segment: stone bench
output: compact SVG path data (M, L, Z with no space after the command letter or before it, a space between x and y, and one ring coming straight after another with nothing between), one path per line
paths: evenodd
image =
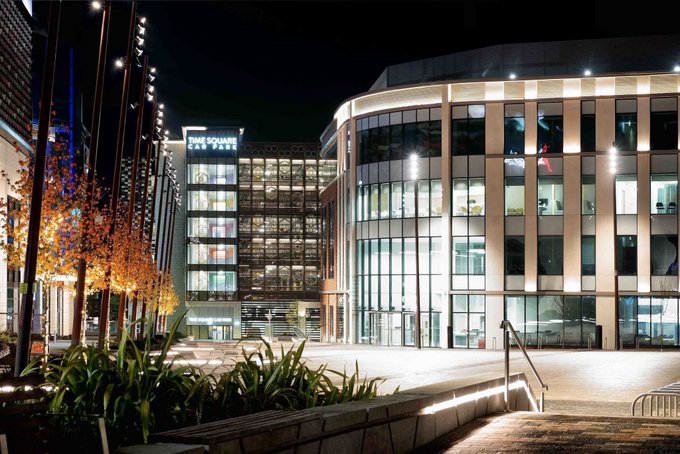
M149 440L166 443L177 443L209 446L209 453L218 452L255 452L264 448L294 444L300 435L300 430L304 430L305 425L320 420L320 415L314 411L304 410L300 411L269 411L168 431L152 435Z

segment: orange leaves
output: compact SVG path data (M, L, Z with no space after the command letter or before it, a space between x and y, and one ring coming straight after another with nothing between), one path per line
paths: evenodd
M78 174L76 167L63 144L54 142L46 159L46 163L38 250L37 275L52 284L60 285L76 276L77 262L82 255L80 244L83 232L86 231L95 240L85 252L89 256L95 256L106 250L105 231L107 212L99 208L103 191L96 183L89 186L85 175ZM14 194L17 200L16 205L11 207L6 200L0 200L0 248L6 253L8 264L15 267L20 267L24 265L27 242L31 195L33 180L33 159L20 159L21 168L15 176L3 174L7 180L9 192ZM87 190L93 191L93 204L87 208L99 223L90 222L83 216Z

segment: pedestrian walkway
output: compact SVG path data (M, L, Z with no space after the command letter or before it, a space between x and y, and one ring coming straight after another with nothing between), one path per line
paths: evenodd
M664 419L621 417L573 416L520 412L516 412L478 419L455 430L415 452L420 454L429 453L463 453L467 454L508 453L557 453L567 452L590 453L673 453L680 452L680 421Z

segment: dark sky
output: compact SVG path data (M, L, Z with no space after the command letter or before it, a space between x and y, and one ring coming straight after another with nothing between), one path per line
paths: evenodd
M677 18L672 14L663 14L663 3L646 2L639 8L624 7L621 2L579 1L538 3L502 0L444 2L261 2L139 1L139 14L148 17L145 49L158 73L156 84L160 100L167 105L167 123L173 136L181 133L180 126L190 124L223 124L238 120L246 129L246 140L316 141L343 99L367 90L387 65L500 43L672 33L676 32ZM71 34L82 49L85 92L93 82L96 47L98 40L98 19L81 3L65 2L65 33ZM110 59L125 52L121 37L126 33L129 2L115 2L112 16L117 34L112 35ZM107 77L109 97L114 98L118 76L111 69ZM117 118L117 107L109 109L108 123ZM37 3L38 11L46 5Z

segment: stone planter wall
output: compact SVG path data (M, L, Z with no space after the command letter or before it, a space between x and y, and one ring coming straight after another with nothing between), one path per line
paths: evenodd
M251 453L280 452L290 454L306 454L407 453L479 417L504 411L504 392L497 392L504 384L504 379L500 378L460 388L443 390L441 385L428 386L370 400L304 410L305 418L297 421L292 416L303 412L291 412L290 425L269 423L263 418L233 431L239 417L219 423L209 423L205 428L211 427L209 435L204 431L200 436L191 428L156 434L152 440L167 443L185 443L195 449L196 445L203 445L210 454L220 453ZM516 411L527 411L533 408L527 393L528 386L519 386L521 381L528 383L524 374L511 375L511 383L516 383L516 388L510 390L510 409ZM119 452L152 452L153 446L125 448ZM496 390L495 395L481 396L490 390Z

